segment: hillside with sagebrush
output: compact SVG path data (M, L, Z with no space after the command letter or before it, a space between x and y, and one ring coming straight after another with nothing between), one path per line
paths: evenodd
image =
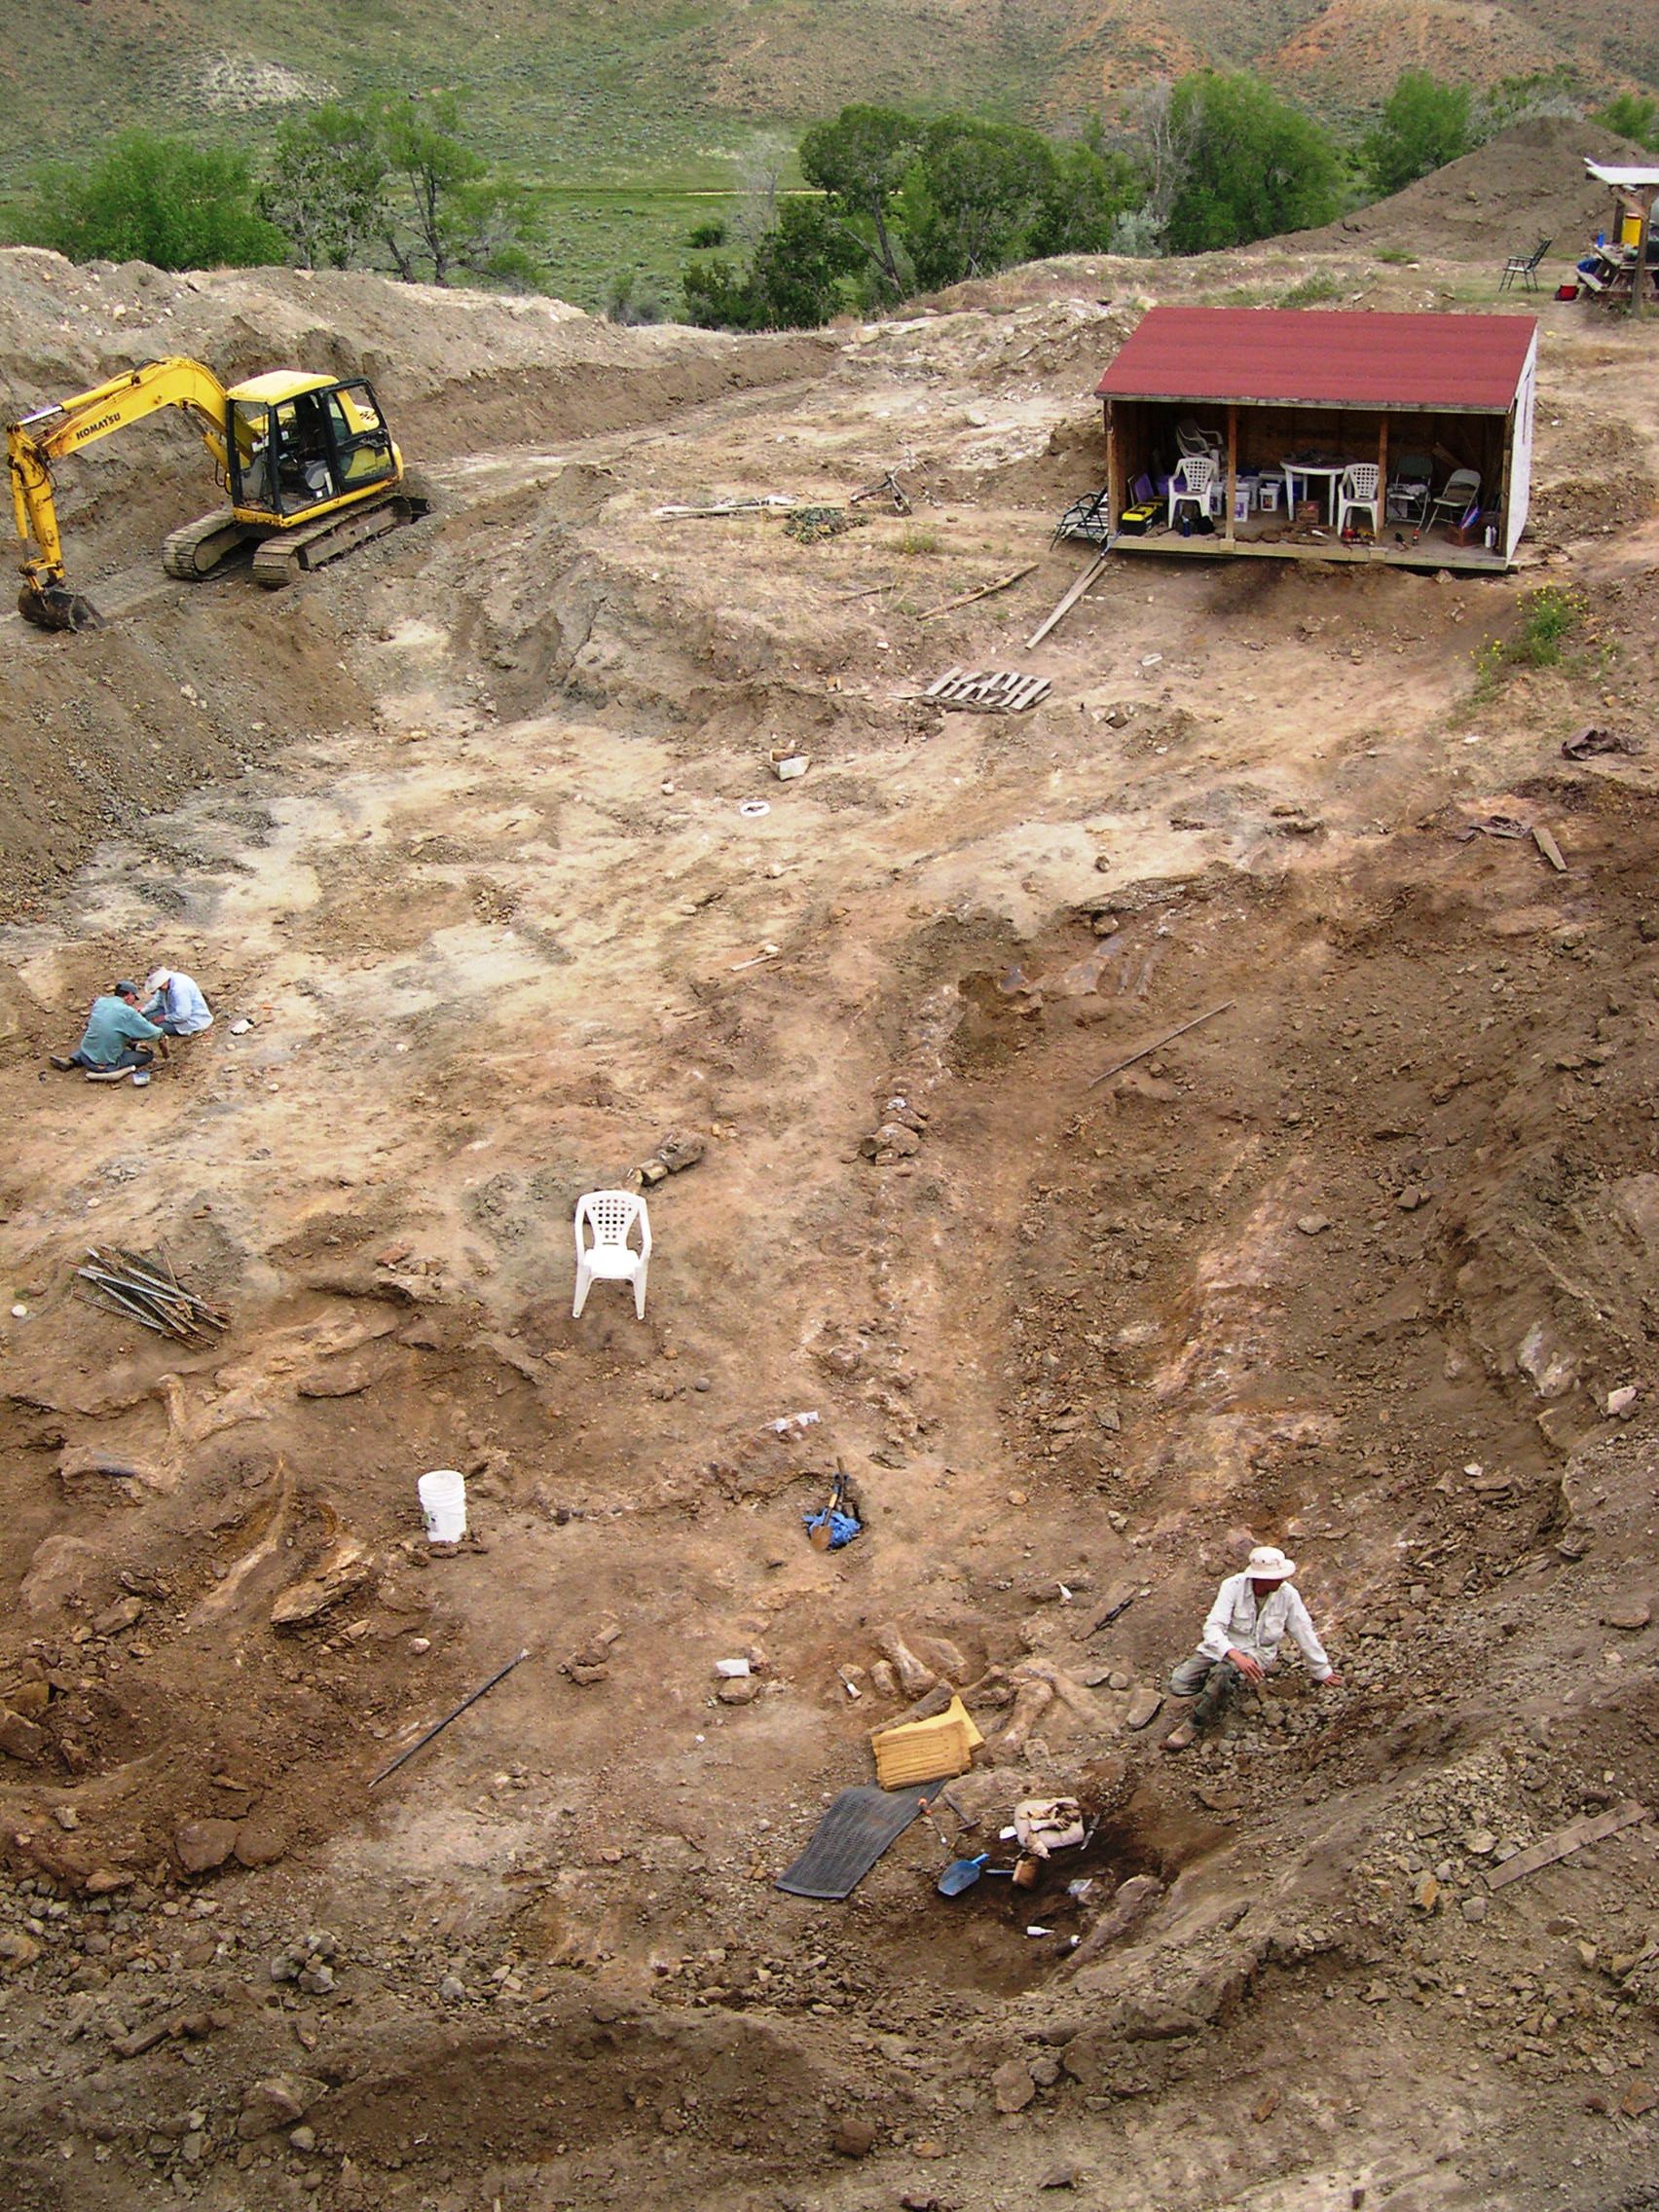
M133 122L237 139L295 102L412 85L462 87L480 144L540 177L623 184L645 173L723 176L757 127L797 125L855 99L973 107L1066 125L1144 79L1205 65L1251 66L1320 110L1347 113L1378 101L1403 67L1424 67L1476 84L1567 66L1592 93L1659 80L1659 20L1650 10L1612 11L1584 0L1265 0L1243 9L1222 0L604 0L567 8L542 0L415 0L345 10L287 0L233 12L206 0L85 0L83 5L41 12L0 63L0 182L14 181L42 156L67 156Z

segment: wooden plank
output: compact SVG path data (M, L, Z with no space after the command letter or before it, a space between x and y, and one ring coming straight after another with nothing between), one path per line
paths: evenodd
M1032 678L1027 680L1007 702L1008 712L1023 712L1037 704L1050 688L1049 680L1045 678Z
M1237 433L1237 409L1235 404L1229 403L1227 427L1228 435L1225 538L1231 542L1236 539L1235 509L1238 448Z
M1489 1890L1496 1890L1536 1871L1646 1818L1646 1808L1636 1800L1627 1800L1604 1814L1582 1818L1492 1869L1486 1877Z
M1558 872L1567 872L1567 864L1551 831L1541 824L1534 824L1531 833L1534 841L1542 855Z
M1031 650L1043 641L1079 600L1104 570L1109 556L1103 551L1075 581L1050 614L1026 642L1025 649Z
M1114 529L1127 502L1124 495L1125 473L1124 444L1114 401L1108 397L1104 403L1107 449L1107 481L1109 513L1108 528Z
M957 596L919 615L918 620L928 620L997 594L1021 580L1037 567L1038 563L1032 562L975 590Z
M953 664L924 691L923 697L933 698L941 695L954 680L961 676L962 672L959 664Z

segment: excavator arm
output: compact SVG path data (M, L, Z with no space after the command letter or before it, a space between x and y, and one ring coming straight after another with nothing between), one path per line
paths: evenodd
M17 529L25 550L18 605L20 614L39 628L77 629L95 625L99 619L90 603L66 587L51 464L166 407L177 407L194 421L221 470L227 465L228 403L225 388L209 369L187 358L168 358L126 372L100 386L7 425L7 457Z

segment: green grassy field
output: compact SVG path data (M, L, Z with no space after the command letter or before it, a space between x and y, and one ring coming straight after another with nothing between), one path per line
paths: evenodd
M1319 12L1320 0L1266 0L1254 13L1215 0L261 0L259 7L228 12L218 0L89 0L37 8L0 65L0 218L43 160L85 158L122 128L138 125L262 151L285 114L323 97L439 88L461 92L469 139L492 161L537 192L547 217L553 288L583 306L599 306L619 270L678 288L687 231L740 182L757 148L856 98L932 109L955 106L1063 130L1101 108L1111 87L1164 68L1157 27L1180 32L1188 50L1230 65L1270 61L1274 45ZM1508 13L1547 29L1567 0L1509 0ZM1346 101L1377 96L1379 85L1346 85ZM1380 50L1378 68L1390 72L1397 62Z

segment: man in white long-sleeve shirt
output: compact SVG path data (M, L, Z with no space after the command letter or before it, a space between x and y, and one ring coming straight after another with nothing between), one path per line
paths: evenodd
M203 1033L211 1026L213 1017L203 994L194 978L176 970L159 968L150 975L147 982L148 1000L142 1010L147 1018L158 1023L168 1038L185 1038Z
M1250 1553L1244 1572L1225 1579L1211 1607L1198 1650L1173 1670L1168 1687L1175 1696L1194 1700L1190 1713L1164 1739L1163 1750L1174 1752L1190 1747L1198 1732L1222 1715L1242 1678L1258 1684L1276 1663L1280 1643L1287 1633L1303 1654L1315 1682L1340 1686L1341 1678L1332 1666L1293 1580L1297 1566L1275 1547L1259 1546Z

